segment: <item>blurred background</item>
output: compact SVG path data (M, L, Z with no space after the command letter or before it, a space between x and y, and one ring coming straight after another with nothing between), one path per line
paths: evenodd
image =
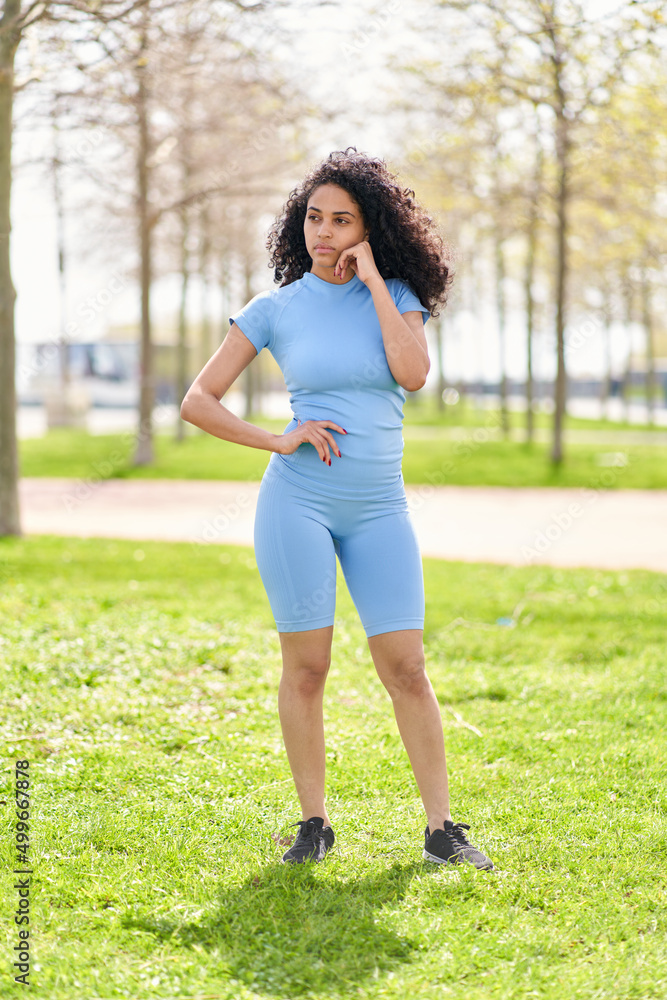
M10 254L0 267L2 343L2 534L20 530L16 483L19 476L84 476L122 441L122 457L107 461L108 476L197 476L188 449L203 433L180 420L179 406L188 386L226 335L229 314L274 282L265 244L268 227L308 168L331 151L351 146L384 159L436 218L450 249L455 278L448 306L426 326L432 364L426 387L406 402L406 479L453 485L595 485L601 469L614 469L604 488L667 486L664 455L667 421L667 350L664 235L667 210L666 30L665 2L538 0L331 2L212 0L30 4L6 0L2 17L2 212L11 214ZM279 430L291 416L281 371L265 350L223 400L237 414ZM232 461L210 463L204 476L234 479L248 475ZM481 429L474 452L448 462L455 444ZM82 435L101 438L89 451L82 466Z

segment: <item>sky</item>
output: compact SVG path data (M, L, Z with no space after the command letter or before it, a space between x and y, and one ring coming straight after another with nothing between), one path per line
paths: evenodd
M424 0L345 0L325 5L300 1L281 5L275 16L288 35L287 44L274 50L274 58L299 67L299 78L315 101L338 109L335 121L322 124L314 134L316 157L324 157L333 149L354 145L374 155L387 156L393 147L398 121L379 111L379 96L398 92L398 81L385 69L388 57L421 52L413 25L414 11L425 6ZM77 324L73 339L90 340L104 335L109 326L138 322L138 290L120 260L115 265L90 252L90 220L66 216L67 299L63 310L58 283L56 225L53 195L49 181L34 170L23 170L14 181L12 221L12 268L18 295L16 309L17 340L22 343L55 340L64 324ZM448 320L446 367L454 378L493 379L500 372L494 309L485 306L475 315L462 313ZM521 288L510 279L507 288L510 303L506 357L507 373L519 379L525 372L524 322L519 306ZM599 373L602 355L598 333L589 322L569 358L571 374ZM177 307L178 283L175 278L156 281L153 296L156 323L172 317ZM553 376L553 340L547 331L535 340L536 373L546 378ZM613 331L613 354L617 368L622 364L627 344L626 332L619 327ZM597 17L619 8L612 0L591 0L591 9ZM94 155L95 136L91 136L88 150L84 137L82 155ZM25 133L16 145L19 159L30 138ZM192 315L197 319L197 288L192 295ZM214 321L221 322L220 303L216 303ZM230 303L234 309L245 303Z

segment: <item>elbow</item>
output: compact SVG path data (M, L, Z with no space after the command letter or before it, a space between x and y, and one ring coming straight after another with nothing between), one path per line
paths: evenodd
M193 401L191 397L186 394L182 401L180 408L180 415L183 420L187 422L192 422L193 410Z
M412 376L408 383L403 383L403 388L412 392L417 391L424 387L431 366L430 359L426 356L425 366L421 374Z
M412 377L410 380L401 383L402 387L407 391L414 392L419 390L424 387L427 379L428 370L422 374L424 375Z
M205 417L210 399L219 404L219 399L211 393L204 390L197 386L191 387L185 395L181 403L180 410L180 415L183 420L192 424L198 427L202 426L201 422Z
M413 392L420 390L425 384L426 379L425 378L419 381L414 381L403 383L402 386L406 391Z

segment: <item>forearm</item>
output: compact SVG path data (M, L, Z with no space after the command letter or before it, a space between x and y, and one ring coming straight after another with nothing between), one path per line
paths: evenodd
M380 323L388 364L393 376L402 387L412 391L423 386L430 367L428 355L398 310L382 277L378 276L368 283Z
M191 395L186 395L181 406L181 417L186 421L223 440L273 452L278 451L281 436L272 433L243 420L235 415L210 393L200 391L196 391Z

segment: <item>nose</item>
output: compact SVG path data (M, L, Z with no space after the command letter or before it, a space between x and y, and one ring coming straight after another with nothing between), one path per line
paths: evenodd
M318 237L326 237L330 235L330 227L323 221L318 229Z

